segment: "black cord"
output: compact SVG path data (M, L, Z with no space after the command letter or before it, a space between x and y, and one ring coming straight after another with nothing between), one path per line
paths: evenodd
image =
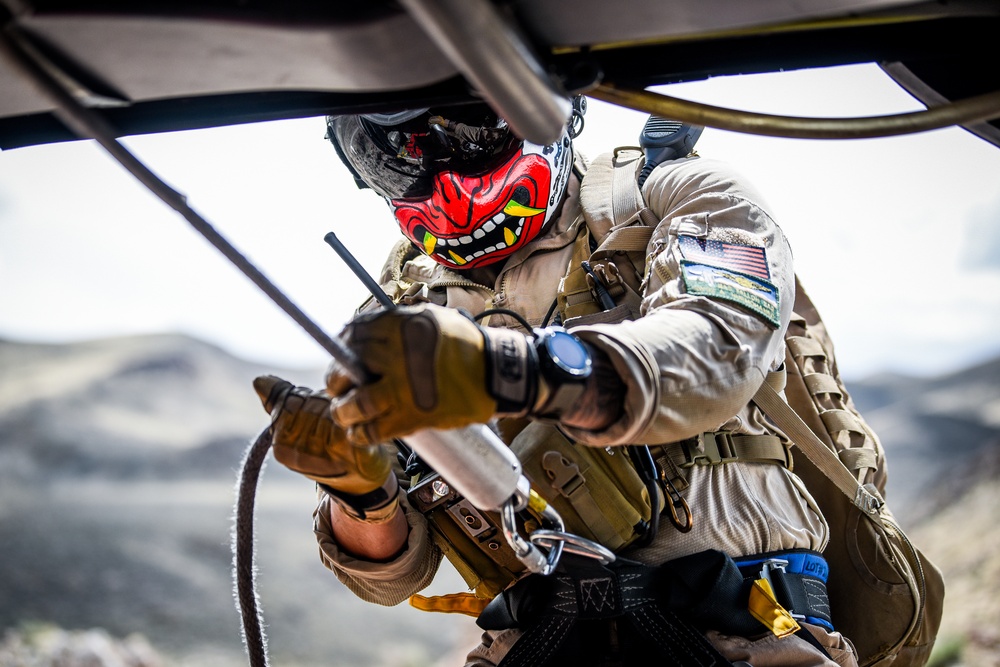
M546 313L543 319L542 324L543 327L547 327L549 324L558 304L558 298L555 298Z
M271 427L267 426L245 453L237 493L238 497L235 512L235 523L232 546L234 557L233 573L235 578L237 600L242 619L243 637L251 667L268 667L268 658L263 623L256 590L254 554L254 511L256 491L262 467L272 443Z
M533 328L529 322L520 314L512 310L503 308L495 308L493 309L488 309L474 316L474 320L478 322L481 319L494 314L504 314L515 318L523 327L529 331L533 331Z
M642 445L628 446L628 453L638 474L646 486L650 501L651 509L651 517L644 534L636 544L641 547L647 546L652 542L658 532L659 524L659 515L662 508L659 504L658 483L659 475L655 461L648 446Z

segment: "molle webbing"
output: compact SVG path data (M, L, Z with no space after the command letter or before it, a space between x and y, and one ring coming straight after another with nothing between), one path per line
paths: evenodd
M571 263L559 289L559 310L566 325L621 321L639 317L648 243L653 230L659 221L653 212L646 207L636 181L643 155L640 149L619 149L613 154L604 154L595 159L589 167L580 192L581 205L586 224L577 242ZM595 295L597 279L616 304L613 309L606 308ZM581 266L584 261L589 262L593 274L589 275Z
M787 447L777 436L767 435L739 435L724 431L703 433L689 439L652 448L654 456L662 471L679 491L687 487L687 471L697 465L720 465L738 461L742 463L762 463L780 465L792 469L792 459Z
M646 252L656 221L642 221L641 224L612 229L596 249L592 251L590 242L592 231L583 226L577 240L569 269L560 284L558 299L560 312L566 325L601 322L615 322L637 318L640 314L642 286L645 276ZM595 294L595 276L616 304L612 318ZM588 262L594 275L590 275L583 267L584 261Z
M880 492L884 492L883 481L877 473L882 455L881 446L871 431L859 417L836 374L836 369L820 339L813 337L825 333L820 326L818 332L807 326L806 318L794 313L786 340L787 363L801 374L802 382L823 428L812 428L822 438L826 436L843 464L863 483L875 482ZM809 412L792 405L801 414Z

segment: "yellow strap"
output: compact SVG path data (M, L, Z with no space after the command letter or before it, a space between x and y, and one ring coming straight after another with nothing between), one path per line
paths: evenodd
M763 578L755 581L751 589L749 598L748 609L752 616L765 625L772 633L781 638L791 635L798 631L800 627L791 614L778 603L769 582Z
M412 595L409 599L410 606L422 611L444 613L455 613L478 617L491 600L477 597L472 593L462 592L444 595L427 597L417 594Z

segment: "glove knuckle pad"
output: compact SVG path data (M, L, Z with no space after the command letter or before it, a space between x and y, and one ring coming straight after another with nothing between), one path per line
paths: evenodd
M422 313L404 321L402 330L405 352L404 356L414 404L419 410L430 411L436 407L438 400L436 369L437 348L440 336L440 331L436 321L429 315Z

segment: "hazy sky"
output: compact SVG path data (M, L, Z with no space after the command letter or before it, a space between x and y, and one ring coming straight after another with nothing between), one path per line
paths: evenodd
M794 247L798 272L833 333L842 372L851 379L888 369L920 374L944 372L1000 353L1000 150L958 129L876 140L827 142L752 137L707 129L698 145L699 153L733 162L763 192ZM21 340L67 341L140 332L181 331L209 340L241 356L282 366L324 366L327 355L182 219L150 195L90 141L13 150L0 154L0 336ZM323 119L308 119L130 138L124 143L188 200L328 332L336 334L366 292L322 239L326 231L334 230L374 274L398 233L383 202L369 191L358 191L324 138ZM714 104L789 115L832 116L879 115L921 108L872 65L822 70L727 78L668 87L669 94ZM592 101L579 147L589 155L636 143L645 116Z

